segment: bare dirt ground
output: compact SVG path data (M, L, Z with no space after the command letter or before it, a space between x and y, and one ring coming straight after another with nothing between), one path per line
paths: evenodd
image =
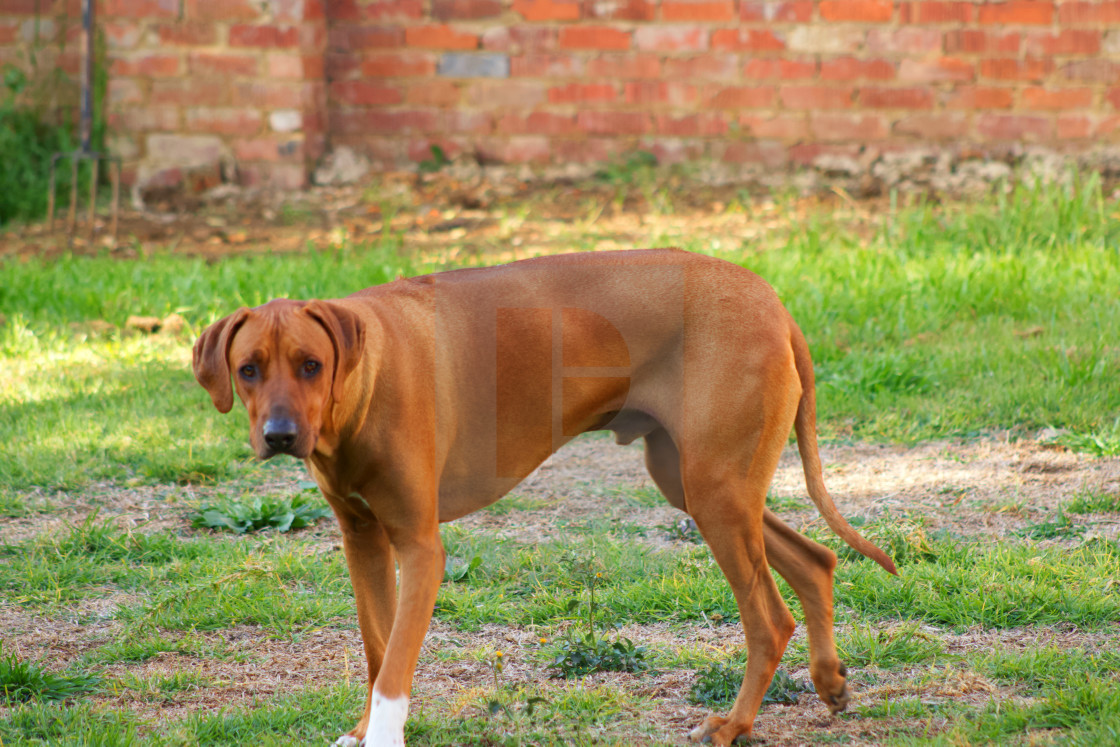
M825 446L826 481L847 517L914 514L926 518L929 528L950 528L955 534L1001 536L1037 521L1082 492L1120 492L1120 460L1091 458L1033 442L989 440L964 443L940 442L909 448L862 445ZM99 696L107 707L128 707L154 723L219 708L248 707L276 695L311 687L363 681L364 661L357 629L320 629L279 640L258 628L245 627L196 635L226 655L209 659L169 652L141 664L115 664L105 673L112 677L145 677L190 672L204 684L164 697L145 696L125 687L113 696ZM643 541L666 545L674 541L667 530L684 515L667 505L636 506L616 494L650 486L639 447L618 447L604 437L583 437L564 448L515 491L514 501L532 508L474 513L458 522L526 541L553 536L560 522L605 516L650 528ZM437 620L428 634L415 684L413 709L440 714L479 711L494 683L484 652L503 651L508 663L501 679L503 687L570 687L574 685L542 677L539 638L549 630L491 625L466 633ZM45 617L0 604L0 627L11 650L61 667L116 639L122 626L112 618L116 608L137 602L126 594L77 605L69 614ZM138 532L186 526L184 500L168 502L168 488L106 489L58 500L59 510L7 522L0 530L0 540L11 541L78 522L94 510ZM945 665L921 670L877 673L872 683L855 678L853 709L909 695L931 702L984 704L993 697L1003 701L1020 697L965 669ZM766 706L757 723L755 736L772 745L804 745L808 733L826 731L855 744L876 744L897 722L891 719L832 718L815 697L803 694L797 706ZM638 715L667 743L683 743L686 733L707 714L686 699L694 677L685 669L649 675L595 674L582 686L618 688L658 700L659 708ZM1114 644L1115 635L1046 628L998 631L934 632L949 651L1001 648L1024 652L1041 645L1093 649ZM634 623L620 631L635 642L675 650L701 648L729 655L743 645L738 625L682 626ZM818 520L805 495L797 451L788 448L771 489L783 518L799 528ZM331 522L311 531L318 551L333 552L339 543L336 525ZM1095 520L1094 531L1115 538L1120 527L1114 516L1073 516L1074 521ZM299 466L276 473L277 486L301 478ZM946 726L944 720L928 724L933 733ZM794 668L793 677L808 678L805 668Z
M70 254L103 254L130 260L158 250L213 259L232 254L282 253L374 242L389 236L405 236L408 251L418 257L484 257L495 261L532 254L570 250L583 238L592 235L599 249L650 247L657 236L702 236L714 242L750 240L785 228L823 205L848 211L853 216L852 231L872 225L887 203L884 199L855 201L841 190L801 196L790 194L779 201L735 185L693 185L671 177L657 183L592 180L526 181L512 174L450 169L436 174L384 173L362 186L318 187L302 192L280 193L221 187L199 196L179 197L136 209L123 199L116 238L109 235L109 208L99 208L92 233L82 221L72 236L67 233L65 215L52 227L44 223L9 226L0 231L0 257L49 258Z

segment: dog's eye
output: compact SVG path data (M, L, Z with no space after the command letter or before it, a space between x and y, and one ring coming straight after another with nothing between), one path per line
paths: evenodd
M321 368L321 364L319 362L312 360L308 360L303 365L302 369L304 374L308 376L313 376L319 372Z
M250 380L256 378L257 374L257 366L250 364L242 366L239 370L240 375L244 379Z

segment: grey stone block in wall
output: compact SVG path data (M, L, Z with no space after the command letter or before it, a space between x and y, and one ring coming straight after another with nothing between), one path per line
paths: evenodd
M440 57L437 67L439 76L470 78L484 77L495 78L508 78L510 73L510 63L507 55L500 54L446 53Z

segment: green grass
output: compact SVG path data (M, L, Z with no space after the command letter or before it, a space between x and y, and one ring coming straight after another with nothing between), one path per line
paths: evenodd
M425 268L396 254L402 240L392 235L380 244L298 255L235 257L215 264L156 250L137 262L100 257L0 262L0 514L0 596L18 637L40 617L90 628L65 666L50 665L49 647L6 660L13 677L102 678L53 704L46 685L0 710L2 744L302 744L328 742L351 726L362 708L363 683L302 687L214 712L198 709L153 725L150 708L185 703L223 684L209 668L258 666L245 640L275 638L298 647L318 630L356 630L351 587L330 520L302 532L231 534L191 528L191 513L217 506L231 519L283 524L289 512L265 504L304 477L289 458L258 464L247 446L244 412L220 416L189 373L190 344L203 325L237 307L279 296L337 296ZM872 233L852 231L842 215L812 215L779 241L719 250L771 280L807 334L817 365L821 427L826 438L902 442L1059 428L1058 443L1103 458L1119 445L1120 215L1092 181L1077 186L1024 189L963 204L895 206ZM998 538L933 531L919 512L882 512L858 528L895 558L902 576L893 578L822 532L814 536L840 552L836 581L837 645L860 699L837 725L867 725L867 739L901 744L1020 743L1105 744L1118 742L1120 546L1097 529L1118 506L1107 487L1088 487L1057 510L1021 505L1032 522ZM434 616L450 636L473 640L507 628L549 641L530 645L491 685L415 702L406 731L411 744L656 744L661 737L646 715L680 705L677 696L652 695L657 671L595 676L579 682L550 678L547 666L567 631L584 632L593 580L598 628L618 624L672 631L687 642L679 647L625 633L647 649L651 667L687 678L708 667L731 696L742 674L738 610L727 583L693 529L648 521L665 502L653 489L592 480L573 489L602 501L594 515L562 514L545 537L529 542L510 531L444 526L448 565ZM119 328L128 314L164 315L176 310L192 327L183 337L90 332L89 321L106 320ZM1034 642L1018 647L953 645L958 632L1011 641L1049 628L1090 641L1072 648ZM487 509L487 521L516 523L520 514L554 509L554 499L515 494ZM1002 690L991 701L937 694L936 683L956 674L990 680ZM478 645L432 647L439 660L482 668L495 657ZM603 178L659 196L648 169L623 165ZM814 743L842 743L861 731L819 726L804 736ZM805 639L798 637L781 663L792 672L809 664ZM805 498L769 498L781 512L807 510ZM731 634L725 648L694 634L703 627ZM148 668L166 653L187 663L172 672ZM803 616L793 593L778 581L796 619ZM694 235L688 248L711 251Z

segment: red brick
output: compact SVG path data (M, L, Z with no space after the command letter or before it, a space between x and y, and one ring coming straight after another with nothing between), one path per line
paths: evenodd
M328 45L330 49L338 51L346 51L393 48L403 46L405 42L405 36L404 29L400 27L378 26L361 26L339 25L328 29Z
M711 40L711 48L735 51L780 51L785 49L785 42L772 31L757 29L720 29L713 32Z
M426 53L386 53L368 56L361 64L361 72L363 76L372 77L402 77L425 76L434 74L436 69L436 61L434 56Z
M896 29L872 28L867 33L866 43L868 51L875 53L900 53L908 55L916 55L924 53L942 53L942 31L932 28L903 27Z
M5 0L3 11L5 15L40 15L43 11L42 4L42 0Z
M763 140L755 140L748 142L726 142L721 148L718 144L713 146L713 157L722 162L734 164L754 164L776 169L785 167L789 161L789 150L782 142Z
M796 60L772 58L752 58L746 64L743 71L744 77L751 80L773 78L789 80L794 79L812 78L816 73L817 66L813 60Z
M121 17L130 19L151 18L172 18L177 17L180 9L179 0L103 0L101 12L110 17Z
M133 78L112 78L108 80L107 93L107 100L109 105L115 107L124 104L130 104L141 103L144 99L144 92L138 81Z
M442 120L439 112L432 110L420 110L388 111L375 108L365 111L365 124L371 133L391 133L395 135L422 132L434 132L439 130Z
M513 0L513 11L521 15L525 20L534 22L555 21L566 21L579 20L581 13L579 0Z
M834 21L887 22L891 20L893 13L893 0L821 0L819 7L821 16L826 21Z
M198 51L190 51L189 56L189 69L192 74L249 75L258 75L261 60L255 55Z
M323 57L326 70L326 77L331 80L336 80L360 77L362 73L363 60L359 56L348 53L342 54L329 52ZM302 70L302 63L298 63L299 77L303 77Z
M442 129L447 132L462 133L475 135L482 134L490 134L493 130L493 121L490 112L481 112L467 111L460 109L452 109L443 112Z
M230 103L229 87L224 78L187 77L152 81L149 101L153 104L175 104L185 106L220 106Z
M696 88L692 85L677 82L653 81L627 82L624 87L624 100L630 104L668 105L674 107L690 107L695 103L697 96Z
M257 109L245 108L208 108L198 107L190 109L186 112L186 125L188 129L200 132L211 132L220 134L243 135L253 135L260 131L263 121L261 113Z
M1120 109L1120 87L1109 89L1106 97L1113 108Z
M912 88L862 88L859 92L859 104L864 107L871 108L911 109L931 109L934 104L934 97L933 90L929 87L916 87Z
M641 50L674 52L681 51L703 51L709 48L709 32L705 29L693 26L644 26L636 29L634 33L634 44L636 48Z
M945 37L945 51L950 54L959 53L981 54L997 52L1004 53L1015 53L1019 52L1021 35L1017 32L1001 32L971 29L947 31Z
M501 115L497 122L496 131L517 134L535 134L557 136L574 134L578 131L575 115L561 114L549 112L533 112L527 115L518 113L508 113Z
M705 104L706 108L727 109L744 109L769 107L773 104L775 96L775 89L771 86L756 87L746 86L730 86L732 87L714 88L709 89L705 97Z
M923 140L929 141L961 139L967 135L969 126L968 116L962 114L940 113L922 113L908 116L896 122L893 128L894 132L899 134L916 136Z
M1054 60L1047 58L994 58L980 61L980 77L1004 80L1040 81L1052 73L1054 69Z
M142 29L137 23L131 21L121 22L108 21L100 24L110 50L134 48L140 40ZM14 42L22 25L21 22L12 21L7 23L0 22L0 44L4 44Z
M254 20L260 18L262 14L259 4L251 0L186 0L184 17L196 21L217 21ZM178 15L180 3L176 2L174 15Z
M792 141L804 139L809 136L808 124L804 115L770 115L764 116L753 114L744 114L739 117L739 124L747 135L758 138L776 138Z
M904 59L900 64L898 77L902 80L924 82L965 81L972 81L976 75L973 62L956 58L941 58L934 60L926 60Z
M588 60L586 69L587 75L596 78L600 77L624 79L640 79L661 77L662 71L662 63L660 57L642 54L635 55L607 54Z
M662 20L669 22L680 21L692 21L713 22L730 21L736 18L735 6L732 0L664 0L661 7Z
M299 46L299 29L295 27L281 27L273 25L232 25L229 30L229 44L233 47L250 47L289 48Z
M1062 25L1073 24L1120 24L1120 3L1115 0L1096 2L1063 2L1058 7L1059 21Z
M601 103L615 101L617 94L614 84L606 83L570 83L566 85L560 85L549 88L549 102L555 104L563 104L597 102Z
M651 21L656 18L657 4L652 0L583 0L583 17L592 19L606 20Z
M782 88L779 93L782 104L787 108L799 110L834 109L852 107L853 88L844 86L788 86Z
M1102 83L1109 83L1120 80L1120 63L1105 59L1098 58L1073 62L1063 66L1060 71L1062 77L1069 80L1084 81Z
M1024 88L1021 94L1021 103L1026 109L1037 110L1056 110L1086 108L1092 105L1092 89L1088 88L1059 89L1055 90L1037 87Z
M561 29L558 42L561 48L578 49L625 50L630 48L632 38L628 32L616 28L600 26L580 25L582 26L568 26Z
M236 158L239 162L252 161L268 161L303 160L303 149L301 141L290 136L282 136L273 135L248 139L234 139L231 144Z
M269 55L267 59L267 76L271 78L286 79L302 79L304 75L303 57L298 54L291 54L280 53Z
M378 21L420 20L424 15L423 0L368 0L358 9L359 17L364 19ZM331 12L331 8L329 4L327 14L331 19L340 18ZM348 3L354 0L347 0Z
M523 80L478 80L472 82L464 89L464 101L486 101L491 108L497 110L504 108L523 110L534 106L547 100L550 86L543 81Z
M1008 24L1031 25L1046 25L1052 22L1054 7L1054 3L1038 0L1012 0L1002 3L985 3L980 6L978 20L980 24Z
M1025 140L1044 141L1052 137L1053 131L1053 122L1049 117L1006 114L984 114L977 119L976 128L979 134L991 140L1008 141L1021 141Z
M406 42L408 46L438 49L452 49L467 50L479 48L479 37L475 34L461 31L447 25L426 25L406 28Z
M609 83L570 83L565 85L552 87L548 91L548 99L550 103L558 104L567 103L596 102L610 102L616 99L617 93L614 85Z
M558 32L556 28L540 26L499 26L488 28L482 32L481 41L484 49L497 51L539 53L552 51L557 48Z
M285 109L302 107L305 102L303 87L297 83L259 80L257 81L235 83L232 90L232 103L239 106L251 106L269 109L281 108Z
M681 78L720 79L737 78L739 73L739 63L734 57L722 53L701 56L681 58L667 58L664 62L665 76L671 78Z
M201 23L184 23L160 24L156 30L161 44L171 45L200 46L213 45L216 41L216 28L213 24Z
M658 115L655 119L654 128L659 134L680 137L716 137L726 135L729 129L729 124L723 115L716 113L706 113L704 114L669 115Z
M1101 45L1101 32L1097 30L1080 30L1066 29L1056 33L1034 33L1027 36L1024 47L1025 51L1028 55L1044 56L1049 55L1094 55L1099 53Z
M433 0L431 13L433 17L439 20L480 19L497 17L502 13L502 0Z
M580 112L577 116L577 123L581 131L591 134L614 135L637 135L646 133L652 128L649 116L644 113L635 112L601 111L586 110Z
M1059 114L1056 121L1056 127L1057 137L1061 140L1086 138L1094 134L1096 128L1094 119L1088 116L1079 114Z
M949 23L971 23L974 18L974 4L970 2L903 2L900 6L900 20L904 23L930 24Z
M947 107L953 109L1002 109L1011 108L1013 101L1013 93L1015 89L977 86L961 86L954 89L946 102Z
M820 75L822 80L848 80L863 79L886 80L893 79L896 74L895 64L889 60L881 59L859 59L851 57L842 57L821 61Z
M107 117L108 123L114 130L129 132L160 131L165 132L173 132L182 129L179 107L175 106L144 106L142 107L121 109L109 112Z
M740 5L740 20L744 22L794 23L807 23L812 19L813 9L813 0L795 0L790 2L755 2L743 1Z
M401 103L404 98L398 87L367 81L336 81L330 84L330 100L350 106L382 106Z
M811 112L809 116L809 129L813 136L822 142L835 141L858 141L863 142L882 139L888 134L887 120L880 114L857 114L826 112Z
M585 61L582 58L568 54L531 54L510 57L510 71L512 76L541 78L554 77L574 77L583 75Z
M152 53L143 53L124 56L114 55L110 63L110 76L173 77L181 74L181 63L179 55Z

